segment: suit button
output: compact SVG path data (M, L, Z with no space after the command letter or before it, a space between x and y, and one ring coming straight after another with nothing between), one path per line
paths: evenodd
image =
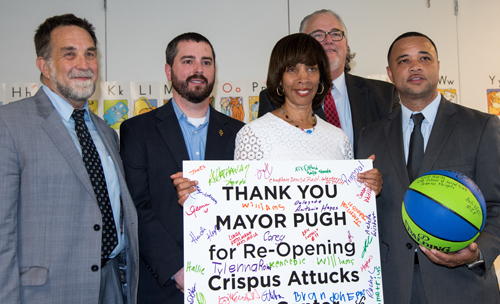
M93 226L93 228L95 231L99 231L100 229L100 225L96 224Z
M97 272L99 269L100 268L96 265L92 265L91 268L92 272Z
M413 247L411 243L407 243L406 245L407 249L412 249Z

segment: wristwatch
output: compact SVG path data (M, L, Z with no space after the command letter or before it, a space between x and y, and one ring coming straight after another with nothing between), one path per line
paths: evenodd
M470 269L474 269L484 264L484 258L481 251L479 251L479 257L477 261L467 264L467 267Z

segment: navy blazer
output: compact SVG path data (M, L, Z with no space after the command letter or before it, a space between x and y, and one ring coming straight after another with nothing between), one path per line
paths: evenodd
M458 171L472 179L480 187L485 199L488 213L484 229L475 241L484 256L485 266L482 272L469 270L466 265L450 268L434 264L418 249L418 255L420 270L428 303L500 303L498 284L493 262L500 253L500 121L497 117L451 103L442 97L426 149L419 175L433 170L446 169ZM410 184L407 170L403 145L402 116L400 108L378 123L364 129L359 137L359 157L365 158L372 154L377 155L374 165L382 174L384 181L383 189L377 199L377 207L383 287L385 303L403 304L410 303L416 244L406 231L403 222L401 212L404 195Z
M121 138L120 151L123 161L127 183L137 210L139 222L139 251L140 255L138 303L167 303L172 304L183 303L183 295L176 287L171 277L183 267L183 213L178 201L177 193L170 176L182 170L182 161L189 159L182 132L171 101L160 108L127 120L121 124ZM244 124L211 108L210 112L205 154L205 160L233 160L236 134Z

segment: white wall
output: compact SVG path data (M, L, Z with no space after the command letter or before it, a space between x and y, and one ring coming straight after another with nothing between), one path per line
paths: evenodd
M271 49L278 40L289 33L298 32L299 23L304 16L318 9L327 8L337 11L342 17L348 28L350 47L356 53L352 73L359 75L385 74L387 48L397 36L407 31L420 31L433 39L438 48L441 65L441 75L453 83L440 86L455 88L463 105L487 112L486 89L500 89L500 21L500 0L459 0L459 13L455 15L454 0L430 0L431 6L427 8L427 1L399 0L383 0L379 1L363 0L209 0L171 1L157 0L108 0L106 12L103 0L47 0L42 2L23 0L12 1L1 0L0 21L0 83L27 83L38 82L39 72L36 67L33 37L36 27L50 16L71 12L80 17L84 17L94 24L99 42L100 81L165 81L164 69L165 59L164 51L168 42L178 34L189 31L200 32L211 41L216 52L218 79L229 80L265 79Z
M459 64L460 70L460 83L462 90L462 104L486 112L487 110L486 89L500 89L500 41L498 34L500 31L500 24L499 20L500 12L500 1L496 0L478 1L468 0L466 1L460 1L458 19L457 17L458 33ZM493 84L490 78L493 78Z
M0 19L0 83L19 83L38 82L40 73L36 66L36 56L33 38L37 27L48 17L68 13L72 13L79 17L86 18L96 27L96 35L99 42L100 61L101 71L100 75L103 75L105 34L105 14L102 0L87 0L83 1L75 0L48 0L43 2L30 0L19 0L13 1L5 0L1 0Z
M41 2L23 0L15 1L2 0L2 9L0 13L0 40L2 44L0 51L0 83L25 83L38 81L39 73L35 65L35 55L33 41L34 30L48 16L70 12L88 19L95 25L99 42L101 81L165 81L164 68L165 61L164 53L167 43L178 34L188 31L197 31L208 37L213 44L217 55L217 71L219 79L230 80L265 79L270 52L276 41L285 35L297 32L300 21L304 16L317 9L328 8L335 10L342 16L348 28L350 48L356 53L352 73L363 76L375 74L385 74L387 48L396 36L407 31L420 31L431 37L437 45L441 64L441 75L454 82L443 86L457 89L459 103L487 112L486 89L500 88L500 55L498 51L500 43L496 35L500 29L497 17L500 13L500 2L496 0L459 0L459 14L455 16L453 0L430 0L431 6L427 8L427 1L400 0L371 1L367 0L310 0L306 2L299 0L205 0L178 1L150 0L108 0L106 12L103 0L48 0ZM495 78L496 84L491 84L490 76Z
M204 0L176 1L150 0L146 1L126 0L109 0L108 5L108 53L108 79L119 81L164 81L165 50L168 42L178 35L185 32L199 32L210 40L216 53L217 73L218 79L235 79L266 78L270 53L275 43L282 37L288 34L287 0L270 1L266 0L239 1L229 0L208 1ZM118 56L111 56L111 54L121 54Z

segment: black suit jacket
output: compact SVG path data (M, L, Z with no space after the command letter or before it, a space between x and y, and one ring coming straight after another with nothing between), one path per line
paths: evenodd
M376 122L388 115L394 109L398 107L399 103L399 96L394 86L387 82L369 79L364 78L345 73L345 78L347 90L351 111L353 126L354 141L353 144L354 154L357 159L357 143L360 133L363 128ZM258 116L260 117L267 113L272 111L277 108L270 100L267 90L263 90L260 94L259 101L259 109ZM321 106L313 112L326 121L325 114Z
M170 278L183 267L183 215L182 208L178 203L178 196L170 176L182 170L182 161L189 159L181 129L174 111L172 103L168 103L157 109L130 119L121 124L121 139L120 152L123 159L127 184L137 209L139 224L139 249L140 257L138 303L160 303L179 304L183 303L183 296ZM234 156L235 140L236 134L244 124L211 108L207 135L205 156L205 160L232 160Z
M458 171L472 179L480 187L486 202L488 215L484 229L475 241L484 256L485 264L482 272L469 270L466 265L454 268L448 268L434 264L418 249L419 264L426 296L429 303L500 303L498 285L493 262L500 252L500 122L497 117L451 103L442 97L426 149L419 175L433 170L446 169ZM407 171L403 144L402 117L400 108L378 123L364 129L360 136L358 153L360 158L365 158L372 154L377 155L374 165L382 174L384 181L383 189L377 199L377 206L383 286L385 303L403 304L410 303L416 243L411 239L403 224L401 212L404 195L410 184Z

